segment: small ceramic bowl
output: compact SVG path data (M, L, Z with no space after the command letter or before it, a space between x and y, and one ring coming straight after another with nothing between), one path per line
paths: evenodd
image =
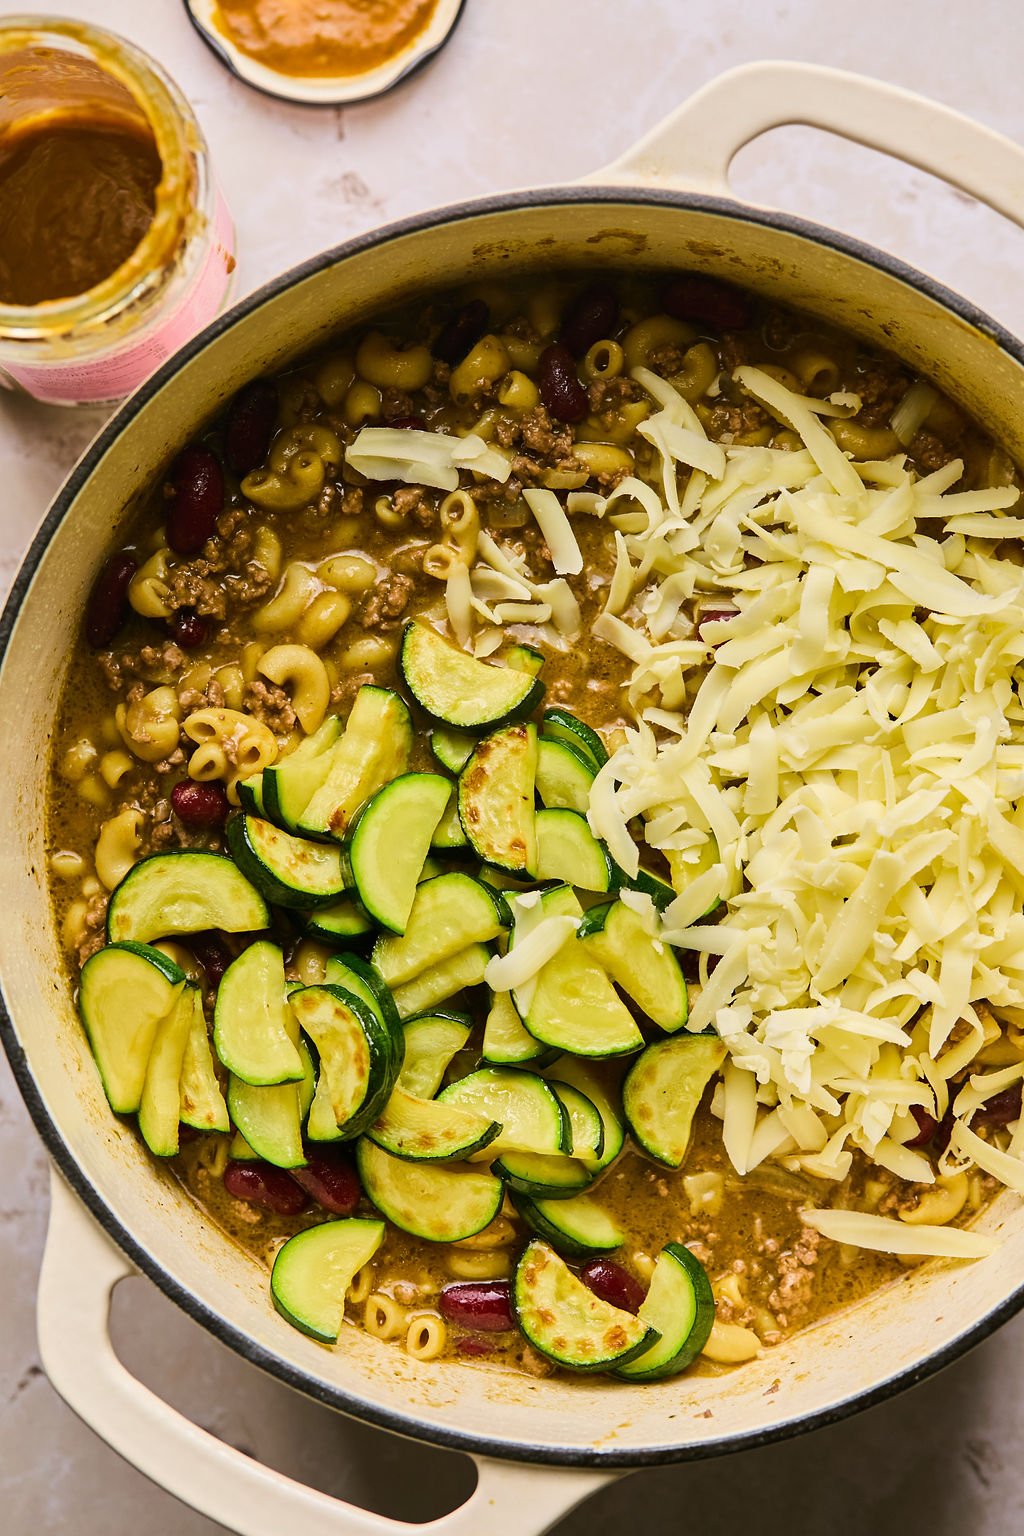
M304 105L335 106L358 102L383 94L424 65L447 42L462 12L464 0L439 0L429 24L405 49L374 69L355 75L321 76L302 76L288 75L272 69L240 50L216 23L217 0L184 0L186 12L199 34L223 64L242 81L265 94Z

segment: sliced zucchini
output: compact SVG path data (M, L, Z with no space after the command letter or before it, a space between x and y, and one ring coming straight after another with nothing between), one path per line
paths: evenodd
M601 1371L622 1365L650 1348L657 1341L657 1331L644 1320L610 1305L593 1294L568 1268L551 1246L536 1238L527 1247L517 1265L512 1285L512 1301L519 1325L530 1343L548 1358L574 1371Z
M263 939L246 948L225 971L218 990L214 1013L214 1046L223 1065L238 1078L256 1087L298 1081L304 1072L286 1002L284 961L280 947Z
M180 992L170 1012L160 1021L149 1057L138 1112L139 1128L148 1147L157 1157L175 1156L179 1149L180 1105L180 1084L185 1055L193 1022L192 988Z
M364 1136L356 1143L357 1165L365 1192L373 1205L399 1229L432 1242L447 1243L462 1241L482 1231L497 1216L503 1197L502 1181L488 1173L464 1164L415 1163L395 1158Z
M416 1098L400 1086L396 1086L382 1114L367 1130L367 1136L394 1156L417 1161L443 1161L467 1157L492 1143L501 1131L501 1125L487 1115L436 1100Z
M347 1293L357 1272L373 1257L384 1239L385 1225L379 1221L348 1217L319 1224L296 1234L285 1243L276 1255L271 1276L271 1294L275 1308L293 1326L320 1342L333 1343L338 1339L344 1320Z
M404 1048L404 1037L399 1016L391 993L376 968L364 958L350 953L331 956L326 965L325 984L339 987L360 999L373 1011L392 1037L400 1058Z
M560 1253L575 1257L609 1253L621 1246L625 1240L625 1234L620 1226L591 1195L582 1194L563 1199L534 1199L514 1192L511 1198L520 1215L538 1236L545 1240ZM657 1320L653 1317L648 1320L657 1327Z
M401 936L383 935L373 947L373 961L387 984L393 988L402 986L430 968L437 966L472 945L493 940L509 926L509 913L502 896L466 873L455 871L421 884L417 889L405 933Z
M291 753L263 771L261 791L263 815L288 831L298 832L300 816L326 778L330 762L329 753L342 734L342 723L339 716L327 716L317 731L307 738Z
M342 736L327 753L328 772L299 817L299 830L314 836L342 836L359 807L381 787L407 770L412 746L412 724L406 704L395 692L366 684L358 691Z
M547 1080L559 1099L569 1117L571 1130L571 1154L587 1163L600 1163L604 1145L604 1125L597 1107L587 1096L574 1086L550 1075Z
M684 1161L690 1142L693 1120L706 1087L726 1058L726 1047L716 1035L683 1035L649 1045L629 1070L623 1085L623 1109L633 1137L650 1156L669 1167L679 1167Z
M482 1057L489 1064L515 1066L548 1059L551 1051L525 1029L509 992L491 993L491 1005L486 1019L482 1047Z
M266 815L263 798L262 785L263 775L261 771L247 779L237 781L238 802L241 808L248 813L261 817Z
M308 936L328 944L361 942L374 933L374 923L355 897L350 895L328 905L314 910L307 919L306 932Z
M458 812L462 826L475 853L486 863L508 872L533 875L537 867L537 840L534 822L534 808L537 755L537 730L531 722L511 725L484 738L469 758L458 779Z
M559 707L546 709L542 718L542 733L545 738L566 742L580 752L592 765L596 773L608 762L608 753L600 736L588 725L570 712Z
M594 1182L594 1173L582 1160L567 1155L543 1154L510 1150L500 1155L492 1165L492 1170L512 1189L534 1199L564 1199L586 1190Z
M628 876L622 870L618 871L618 884L650 896L657 911L662 911L676 898L676 892L670 884L648 870L641 867L635 876Z
M589 759L578 749L567 741L541 736L538 744L536 790L543 806L550 809L560 808L571 809L585 816L589 807L590 791L596 772Z
M347 882L340 849L334 845L314 842L287 832L267 820L242 813L229 819L226 829L228 847L239 868L268 901L290 908L310 908L335 902L346 890Z
M605 847L592 833L585 816L566 807L540 810L535 817L537 848L536 878L541 882L556 881L590 892L605 892L613 887L614 865Z
M557 1058L551 1067L544 1069L544 1075L557 1083L568 1083L580 1091L595 1107L602 1121L604 1135L602 1153L588 1164L592 1174L610 1165L620 1155L625 1139L625 1127L621 1112L621 1100L618 1088L608 1081L608 1070L573 1056L564 1055Z
M394 989L393 997L400 1017L406 1019L431 1009L455 996L465 989L482 983L491 951L482 943L471 945L445 961L422 972L411 981Z
M228 1081L228 1109L232 1122L254 1155L278 1167L289 1168L305 1166L306 1161L302 1139L302 1129L313 1098L315 1086L315 1070L313 1060L306 1042L300 1038L297 1026L292 1018L289 1027L294 1036L302 1070L300 1081L268 1086L253 1086L233 1076Z
M460 730L482 733L529 716L543 698L544 686L529 674L477 660L451 644L429 625L414 621L405 626L399 663L406 685L423 709L436 720Z
M186 983L185 973L161 951L142 944L124 943L105 946L88 959L81 973L78 1008L110 1107L117 1113L133 1113L139 1109L150 1054L161 1022L171 1014Z
M107 916L107 936L111 943L131 941L145 945L158 938L217 929L233 933L263 930L269 923L269 913L263 897L228 857L208 851L179 850L147 856L132 868L112 893Z
M257 1155L239 1131L235 1130L229 1144L229 1159L236 1161L245 1161L256 1160Z
M525 644L517 643L509 648L502 658L504 665L534 677L538 677L543 669L545 658L541 652Z
M546 1045L577 1055L592 1057L606 1057L630 1053L641 1048L644 1040L629 1010L616 993L605 971L591 958L577 937L570 936L551 960L541 967L527 990L513 990L514 1001L527 1030ZM570 888L560 885L544 893L541 899L545 916L558 915L582 916L582 908Z
M359 997L340 988L326 985L304 988L292 994L290 1002L299 1023L316 1047L320 1058L317 1100L326 1095L334 1123L343 1140L358 1136L378 1118L392 1093L400 1065L401 1041ZM315 1127L312 1120L314 1099L308 1132L312 1139Z
M470 852L471 848L459 815L457 786L452 785L446 809L434 832L431 842L431 847L434 851L454 853L461 850Z
M687 986L676 955L670 946L652 937L635 911L619 899L590 908L583 918L577 936L582 945L606 971L614 983L626 993L646 1016L666 1032L673 1032L685 1026L688 1015Z
M446 865L440 860L428 855L422 867L418 883L423 883L448 872Z
M557 1095L547 1082L536 1074L509 1068L483 1068L448 1085L439 1095L437 1102L473 1110L501 1124L501 1134L490 1143L489 1153L502 1153L507 1149L539 1153L572 1152L571 1126L568 1114Z
M656 1329L661 1337L648 1350L617 1370L616 1374L630 1381L643 1382L661 1379L682 1371L700 1354L708 1340L715 1318L715 1299L708 1276L699 1260L684 1245L672 1243L663 1250L655 1263L648 1293L637 1315Z
M208 1034L201 993L198 988L189 988L184 995L190 1000L192 1019L184 1055L179 1085L179 1122L201 1131L228 1133L231 1128L227 1108L216 1072Z
M437 827L447 808L451 794L450 781L433 773L407 773L396 778L375 793L356 816L344 852L356 891L365 910L385 927L398 934L405 933L421 873Z
M457 776L472 753L476 743L476 738L470 734L439 725L434 727L430 736L430 746L436 760L451 773Z
M404 1061L396 1084L408 1093L422 1099L432 1099L439 1089L448 1066L457 1053L465 1047L472 1031L472 1022L469 1015L453 1012L423 1013L405 1020L403 1027L405 1044Z

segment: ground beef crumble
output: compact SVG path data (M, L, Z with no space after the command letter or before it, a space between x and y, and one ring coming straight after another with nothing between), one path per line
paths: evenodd
M410 577L396 572L378 583L365 602L359 616L360 625L367 630L378 629L384 631L394 628L408 605L414 584Z
M256 680L246 684L243 703L244 710L266 725L277 735L286 735L295 727L297 716L288 695L281 687Z
M391 498L393 507L396 513L410 518L421 527L428 528L436 523L438 515L438 501L424 486L412 485L399 487Z

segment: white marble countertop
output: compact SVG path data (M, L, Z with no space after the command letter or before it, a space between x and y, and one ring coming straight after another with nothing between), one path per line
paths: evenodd
M571 179L610 159L703 82L730 65L757 58L790 57L850 67L921 91L1024 140L1024 101L1019 78L1024 12L1007 0L940 6L932 0L861 0L854 12L807 0L470 0L450 47L424 73L379 102L340 111L293 108L258 96L228 77L193 32L178 0L67 0L66 10L117 29L157 56L197 107L239 232L239 294L328 245L417 209L506 187ZM611 1536L643 1506L646 1536L687 1529L718 1536L756 1527L793 1536L879 1535L1010 1536L1024 1529L1024 1475L1016 1410L1024 1417L1024 1317L939 1378L861 1417L786 1445L736 1456L731 1461L644 1473L607 1491L558 1527L565 1536ZM166 1536L213 1536L219 1528L165 1496L117 1458L58 1400L40 1371L34 1343L33 1304L47 1211L47 1162L4 1062L0 1067L0 1256L5 1301L0 1311L0 1528L9 1536L73 1530L75 1536L116 1536L145 1529ZM121 1286L115 1309L119 1349L142 1378L211 1431L295 1476L408 1521L431 1518L463 1497L471 1479L464 1459L407 1445L304 1401L226 1352L140 1279ZM866 236L961 289L1020 335L1024 330L1024 236L965 197L922 175L804 129L788 129L744 150L733 167L736 191ZM100 423L94 412L63 413L0 397L0 596L5 591L45 506ZM22 0L20 11L43 14L55 6Z

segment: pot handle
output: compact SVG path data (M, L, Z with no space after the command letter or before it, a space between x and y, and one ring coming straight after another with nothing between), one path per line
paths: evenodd
M267 1468L193 1424L132 1376L115 1354L109 1332L110 1297L116 1283L136 1272L54 1171L51 1177L51 1213L38 1291L37 1324L41 1361L56 1392L95 1432L134 1467L183 1502L240 1536L279 1536L282 1531L302 1531L304 1536L540 1536L576 1505L615 1475L595 1470L539 1468L475 1457L478 1483L468 1502L440 1519L420 1525L392 1520L330 1497Z
M885 82L820 65L768 60L730 69L710 81L610 165L583 178L584 184L624 184L729 195L728 171L735 153L762 133L782 125L803 124L826 130L905 161L957 187L1020 225L1024 225L1024 147L951 109Z

